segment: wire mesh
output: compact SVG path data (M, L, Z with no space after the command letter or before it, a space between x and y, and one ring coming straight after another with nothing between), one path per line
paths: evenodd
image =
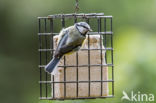
M103 13L92 13L86 14L80 13L82 14L64 14L50 15L46 17L38 17L39 33L38 32L39 40L39 50L38 48L39 54L39 66L40 78L39 82L40 86L40 99L50 99L54 100L57 99L61 100L68 99L82 99L101 98L114 97L114 75L113 54L113 42L112 21L112 16L106 16L105 17ZM88 43L88 49L80 49L83 51L88 51L88 64L86 65L79 65L79 55L77 51L76 56L76 65L66 65L66 58L64 55L64 65L58 67L63 67L64 69L64 80L62 81L55 81L55 75L54 77L53 75L51 80L51 75L46 73L44 70L45 65L53 58L53 54L55 50L53 42L54 43L53 39L55 35L58 35L60 30L63 28L70 26L79 21L84 21L88 23L90 25L94 32L90 32L87 37L89 38L90 35L99 34L100 36L100 49L94 49L90 48L90 39L88 39ZM76 85L76 97L72 98L67 98L66 95L66 85L69 83L75 83ZM97 51L95 50L100 50L101 60L101 64L91 64L90 61L90 52L93 51ZM66 68L68 67L76 67L76 80L74 81L66 81ZM91 84L91 83L95 83L94 82L100 83L101 85L101 89L100 96L95 96L97 97L90 96ZM90 69L92 67L101 67L101 80L90 80L91 76ZM64 83L64 98L55 98L55 84L57 84L58 83ZM80 81L78 75L79 67L88 67L88 80L84 81ZM86 97L79 97L79 83L88 83L88 96ZM110 89L109 95L105 96L102 95L103 91L103 82L107 82L112 84L110 85L109 86L109 91ZM109 76L110 78L107 80L103 80L103 67L108 67L109 71L110 71ZM105 60L106 64L103 64L102 51L106 50L105 55ZM105 48L101 48L103 44ZM51 91L53 95L51 97Z

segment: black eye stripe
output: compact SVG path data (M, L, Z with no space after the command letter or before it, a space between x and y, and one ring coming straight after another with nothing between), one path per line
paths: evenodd
M78 26L85 27L83 28L90 29L82 25L76 25Z

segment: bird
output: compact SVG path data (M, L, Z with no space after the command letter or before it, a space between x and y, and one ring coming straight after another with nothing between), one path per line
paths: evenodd
M45 71L53 75L57 74L56 73L56 70L59 62L64 55L69 54L70 54L79 50L83 43L85 39L87 34L92 31L92 30L89 24L85 22L78 22L73 25L66 28L63 28L60 32L58 36L57 46L55 52L53 56L53 59L51 60L50 61L45 67Z

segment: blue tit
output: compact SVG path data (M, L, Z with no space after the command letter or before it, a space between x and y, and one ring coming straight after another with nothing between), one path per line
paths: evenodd
M93 31L92 30L89 25L85 22L78 22L80 23L75 23L74 25L64 29L60 31L58 38L57 47L52 60L45 66L45 71L49 73L55 74L54 72L57 67L58 64L60 60L65 54L69 54L69 53L78 51L79 50L89 31Z

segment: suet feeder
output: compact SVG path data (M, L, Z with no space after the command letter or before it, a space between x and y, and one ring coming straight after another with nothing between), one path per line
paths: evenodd
M113 43L112 20L112 16L105 16L104 13L73 13L71 14L60 14L50 15L46 17L38 17L39 31L38 35L39 37L39 60L40 82L39 80L40 88L40 99L58 100L75 99L82 99L101 98L114 97L114 76L113 53ZM94 31L88 34L84 43L84 44L79 51L70 55L64 56L61 60L58 67L58 73L55 75L47 74L44 70L45 65L52 59L55 51L56 46L57 36L59 34L59 30L63 28L70 26L79 21L84 21L88 23ZM76 5L76 9L78 9L78 2ZM58 30L55 28L60 28Z

